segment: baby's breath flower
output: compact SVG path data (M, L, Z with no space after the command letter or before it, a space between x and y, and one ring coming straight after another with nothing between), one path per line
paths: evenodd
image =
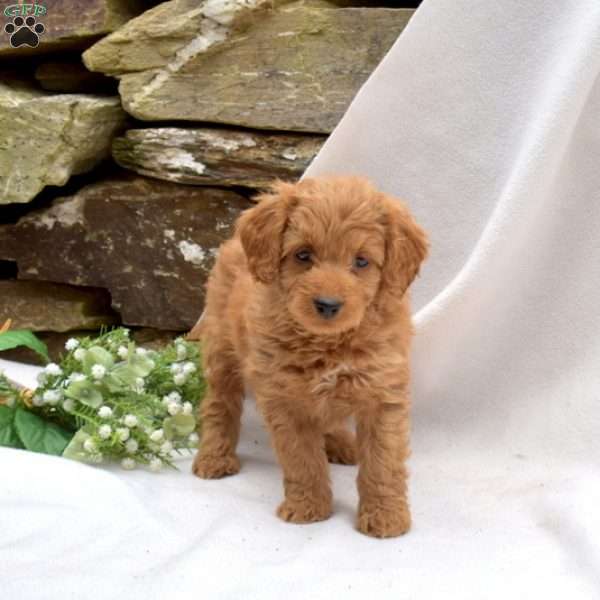
M154 471L152 472L157 472L161 470L162 466L162 461L158 458L154 458L150 461L149 466L150 470Z
M173 380L176 385L182 385L186 382L186 377L184 373L177 373L176 375L175 373Z
M33 405L39 407L44 405L44 400L42 396L36 395L32 398L32 401Z
M84 381L87 377L83 374L78 372L73 372L68 379L69 383L72 383Z
M112 432L112 428L108 425L104 424L106 425L101 425L98 430L98 435L103 439L108 439L110 436Z
M134 439L130 439L126 442L125 447L127 452L131 454L135 453L137 451L139 447L138 442Z
M78 339L73 338L69 338L65 344L65 346L66 350L71 351L72 351L79 347L80 343Z
M195 372L197 369L196 365L192 362L186 362L183 366L183 371L186 375L190 375L190 374Z
M63 403L62 405L64 410L69 413L73 411L75 407L75 402L71 399L66 399Z
M168 406L168 411L170 415L176 415L180 413L182 409L182 407L179 403L171 402Z
M137 379L136 377L135 387L135 391L139 393L143 393L145 389L145 382L144 378L140 377L138 377Z
M86 451L87 452L92 454L96 452L97 448L95 443L93 439L89 438L84 441L83 446L83 447Z
M44 369L47 374L53 376L59 376L62 374L62 370L58 365L54 363L50 363Z
M131 470L135 469L136 465L136 463L134 459L130 458L125 458L121 461L121 465L123 469L127 470Z
M117 428L116 432L118 437L120 441L124 442L128 440L130 436L130 432L129 428L125 427L121 428Z
M170 369L173 374L176 374L182 372L183 368L183 367L181 363L173 363L170 368Z
M117 355L123 360L127 359L128 357L128 348L125 346L120 346L117 350Z
M82 362L86 355L86 350L83 348L77 348L74 353L73 355L76 360Z
M187 349L184 344L180 343L179 342L176 346L177 359L181 361L181 360L185 360L187 357Z
M136 349L136 354L140 356L146 356L148 352L148 350L140 347Z
M165 441L160 447L160 452L163 454L168 454L173 450L173 446L171 442L169 441Z
M91 369L92 377L95 379L99 381L99 380L103 379L106 374L106 369L103 365L99 364L94 364Z
M129 414L124 417L123 422L127 427L132 428L136 427L138 424L138 418L134 415Z
M164 435L163 429L162 428L156 430L150 434L150 439L154 442L159 442L163 439Z
M168 395L169 401L174 402L180 402L182 399L182 397L180 393L176 391L173 391Z
M188 436L188 439L189 443L193 445L197 445L199 441L199 437L197 433L195 431Z
M54 406L62 399L62 393L57 390L46 390L42 396L44 403Z
M102 418L109 418L111 417L113 413L112 409L108 406L101 406L98 411L98 415Z
M44 385L46 383L47 379L47 374L43 371L39 373L36 378L38 382L40 385Z
M189 402L185 402L183 405L183 414L188 415L192 414L193 410L193 405Z
M162 401L163 406L164 406L166 409L171 402L169 396L163 396Z

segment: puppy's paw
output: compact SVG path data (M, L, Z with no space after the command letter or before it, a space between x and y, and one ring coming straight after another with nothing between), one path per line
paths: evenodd
M285 499L277 509L277 515L283 520L287 522L298 523L309 523L321 521L326 519L330 516L332 511L331 506L331 502L323 500L319 501L309 499L297 500Z
M220 478L238 473L240 469L240 461L236 455L214 456L216 455L204 455L197 452L192 466L192 470L195 475L204 479L211 479Z
M357 528L362 533L374 537L381 538L396 537L407 533L410 528L411 522L410 512L406 503L400 500L394 505L388 497L384 500L372 500L361 502L358 515L357 524Z
M338 430L325 435L325 447L329 463L348 465L353 465L357 464L357 452L355 435L345 430Z

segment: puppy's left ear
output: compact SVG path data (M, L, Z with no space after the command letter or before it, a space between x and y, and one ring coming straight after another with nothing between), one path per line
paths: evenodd
M277 181L271 188L271 192L260 195L256 206L243 212L236 224L236 232L239 237L247 259L250 272L255 279L263 283L271 283L276 279L281 258L282 240L289 212L294 201L295 185Z
M420 266L427 256L429 248L429 244L425 232L416 222L404 204L398 200L389 196L383 195L382 200L384 207L386 226L386 254L383 272L383 286L398 298L402 297L419 272Z

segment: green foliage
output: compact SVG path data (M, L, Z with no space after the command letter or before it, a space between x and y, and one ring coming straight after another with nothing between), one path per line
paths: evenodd
M32 398L33 406L28 409L13 390L0 379L0 397L4 396L13 407L0 406L0 445L25 448L92 463L100 463L106 460L119 460L124 468L133 468L138 464L146 464L156 471L164 465L173 466L173 453L197 447L196 420L197 409L205 391L205 382L200 371L200 353L198 344L179 339L160 352L138 348L129 338L128 330L119 328L92 338L71 339L66 344L67 351L58 365L50 363L38 377L39 385Z
M50 361L46 344L29 331L19 330L17 331L7 331L0 334L0 351L12 349L22 346L26 347L34 351L48 362Z

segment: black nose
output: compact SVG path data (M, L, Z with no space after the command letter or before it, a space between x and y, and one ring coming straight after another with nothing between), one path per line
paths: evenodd
M313 300L316 309L320 316L325 319L330 319L334 317L340 310L343 304L344 303L334 298L318 297Z

